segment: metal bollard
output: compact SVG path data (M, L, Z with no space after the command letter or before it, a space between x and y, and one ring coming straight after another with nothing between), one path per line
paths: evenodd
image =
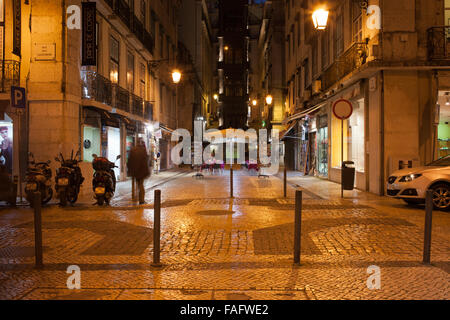
M296 264L300 264L301 241L301 236L302 204L302 193L301 189L296 191L295 200L295 211L294 232L294 263Z
M285 165L284 168L284 186L283 184L284 188L284 198L288 197L287 196L287 169Z
M42 237L42 229L41 206L41 192L35 192L33 200L34 214L34 222L35 244L35 266L38 270L43 268L43 260Z
M161 226L160 222L161 214L161 190L155 190L154 195L154 219L153 242L153 261L152 266L155 267L160 267L162 266L160 262L160 232Z
M234 192L233 187L233 168L231 164L230 171L230 198L231 198L235 197L233 195L234 193L233 190Z
M433 194L433 190L427 190L426 195L426 208L424 231L424 240L423 259L423 263L428 264L430 264L431 242L432 224L433 201L432 198Z

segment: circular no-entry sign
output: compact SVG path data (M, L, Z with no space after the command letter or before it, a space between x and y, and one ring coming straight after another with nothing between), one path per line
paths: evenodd
M345 99L341 99L336 101L333 105L333 114L339 119L343 120L347 119L351 116L353 112L353 108L351 102Z

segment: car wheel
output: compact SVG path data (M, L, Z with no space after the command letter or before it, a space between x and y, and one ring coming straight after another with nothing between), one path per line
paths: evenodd
M446 184L439 184L432 187L433 195L433 204L435 209L442 210L446 210L450 209L450 186Z

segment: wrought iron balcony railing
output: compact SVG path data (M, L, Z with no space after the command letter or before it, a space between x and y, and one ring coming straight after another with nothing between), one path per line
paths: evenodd
M82 98L87 99L92 99L99 102L103 103L107 105L112 105L112 88L111 81L104 77L93 71L81 71L82 89Z
M131 112L135 115L142 117L144 116L144 112L143 107L144 109L144 103L143 99L133 94L131 94Z
M450 26L442 26L440 27L433 27L428 29L427 48L428 46L428 60L446 60L450 59Z
M114 12L131 31L131 10L129 6L125 0L115 0L114 11Z
M153 35L146 30L144 25L136 16L133 11L130 7L125 0L104 0L113 11L128 28L131 32L135 34L138 39L150 53L153 53L154 43L154 39Z
M152 120L153 116L153 106L149 101L145 101L140 97L132 93L116 84L113 83L108 79L100 75L94 71L81 71L82 93L82 98L84 99L93 100L135 115L146 119L147 120Z
M13 60L2 60L0 63L0 71L1 83L0 92L4 93L5 92L9 92L11 86L19 86L20 82L20 62Z
M325 90L329 88L336 83L341 79L366 63L367 59L367 52L368 52L366 43L355 43L346 51L326 70L324 72L321 77L322 81L322 88Z

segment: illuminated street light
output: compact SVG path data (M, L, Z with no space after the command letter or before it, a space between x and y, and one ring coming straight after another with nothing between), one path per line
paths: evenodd
M269 105L271 105L273 101L273 98L270 94L266 96L266 103Z
M214 94L213 98L215 98L213 99L217 101L218 99L218 94Z
M226 45L224 48L225 51L228 51L229 50L229 46Z
M175 69L172 73L172 77L173 83L177 84L179 83L181 79L181 75L180 71L176 70Z
M323 9L319 9L313 12L312 19L313 19L314 27L318 30L322 30L326 29L329 12L329 11Z
M255 98L252 102L253 106L256 106L257 105L257 101Z

